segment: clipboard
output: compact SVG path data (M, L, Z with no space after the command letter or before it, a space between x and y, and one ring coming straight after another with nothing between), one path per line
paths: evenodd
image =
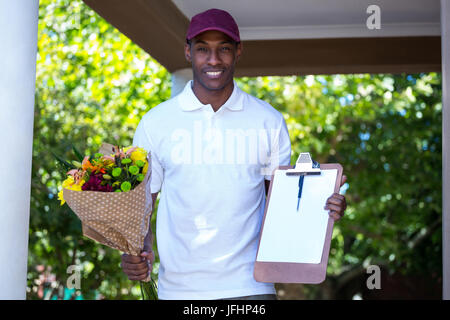
M327 198L334 192L339 193L343 169L340 164L319 164L311 159L309 153L302 153L299 157L295 166L281 166L273 171L267 197L256 258L254 266L254 279L260 282L317 284L325 281L334 221L324 208ZM300 188L299 179L300 175L304 175L303 192L300 203L300 210L296 210L298 199L292 199ZM305 164L305 160L306 154L311 163ZM317 166L320 166L320 173L317 173ZM297 242L291 240L301 239ZM303 200L308 196L309 200Z

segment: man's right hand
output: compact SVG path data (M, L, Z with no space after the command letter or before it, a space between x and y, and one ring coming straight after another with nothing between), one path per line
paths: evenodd
M128 276L129 280L134 280L138 281L145 280L152 270L152 266L154 261L154 255L152 251L143 251L140 256L134 256L126 254L123 254L121 258L121 266L124 273Z

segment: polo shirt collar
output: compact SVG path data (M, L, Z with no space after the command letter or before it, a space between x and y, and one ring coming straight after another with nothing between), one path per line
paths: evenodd
M194 80L190 80L185 86L183 90L179 96L179 101L182 111L192 111L203 108L205 105L200 102L194 93L191 86ZM234 111L238 111L243 109L243 100L244 96L242 91L236 84L235 80L233 80L234 87L231 95L225 103L220 109L225 108Z

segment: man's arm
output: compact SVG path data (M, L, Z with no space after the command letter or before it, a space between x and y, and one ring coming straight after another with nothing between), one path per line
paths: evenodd
M144 252L148 252L152 251L153 245L153 234L151 228L151 223L149 223L149 228L146 236L144 240L144 246L143 250ZM157 197L159 193L160 192L155 192L157 193L152 193L152 209L149 220L151 221L153 214Z
M333 193L327 200L324 209L329 211L329 215L336 221L340 219L341 219L344 214L347 207L346 199L344 195L340 195L339 193ZM347 179L347 178L344 174L342 177L340 186L342 187L345 183Z

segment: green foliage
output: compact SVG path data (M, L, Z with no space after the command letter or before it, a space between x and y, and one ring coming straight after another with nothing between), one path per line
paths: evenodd
M293 150L291 163L295 162L300 152L309 151L318 162L341 162L348 177L346 192L348 207L345 217L335 225L328 270L330 278L344 281L346 271L369 264L384 265L390 270L410 274L441 275L441 215L442 211L441 178L441 78L439 73L404 75L350 75L294 77L264 77L236 79L242 89L268 102L283 113L289 129ZM170 74L154 60L80 1L56 0L40 0L33 156L28 281L28 299L42 298L41 285L46 274L56 275L52 281L63 287L68 276L66 268L74 263L82 267L81 292L84 298L135 299L140 297L139 285L128 280L121 270L119 252L98 244L82 236L80 222L67 206L60 206L56 196L64 174L56 170L57 163L51 152L64 159L72 160L72 144L94 155L103 141L118 145L130 145L139 119L150 109L170 97ZM157 273L159 260L155 243L156 262L153 272ZM308 292L320 296L316 287L311 287ZM155 215L152 222L154 230Z
M408 274L431 275L437 282L442 273L442 245L441 222L442 209L441 152L442 109L441 98L441 74L432 73L405 75L350 75L241 79L240 83L243 89L268 102L283 112L289 129L293 152L291 163L295 163L300 152L309 152L321 163L341 163L349 180L345 187L348 206L345 217L335 225L328 270L329 277L344 281L344 272L372 264L382 265L390 271Z

